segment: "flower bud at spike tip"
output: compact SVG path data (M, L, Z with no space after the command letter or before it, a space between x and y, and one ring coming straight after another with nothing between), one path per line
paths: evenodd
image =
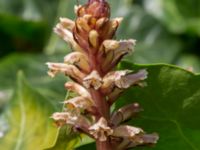
M125 121L137 116L137 115L142 109L138 103L134 103L126 105L112 112L111 107L118 99L125 90L133 86L144 87L144 82L148 76L147 70L143 69L136 71L126 69L124 70L117 70L116 67L123 57L133 51L137 41L133 39L123 40L115 40L114 38L117 30L123 19L121 17L110 19L110 6L106 0L88 0L87 4L75 6L74 11L77 16L75 20L73 20L66 18L60 18L59 23L55 26L54 30L71 48L73 52L64 57L64 62L59 63L53 62L48 62L47 65L49 69L48 74L52 77L56 76L58 73L62 73L66 76L70 77L70 81L66 82L64 86L67 91L72 94L62 103L64 106L63 112L57 112L53 114L51 118L53 119L58 127L69 125L74 129L74 131L83 133L96 140L96 146L97 150L111 150L116 149L123 150L142 145L149 145L156 144L159 138L156 133L151 134L147 134L140 128L129 125L125 125Z
M92 46L96 48L98 44L98 36L99 36L96 30L92 30L91 32L90 30L89 36L89 40Z

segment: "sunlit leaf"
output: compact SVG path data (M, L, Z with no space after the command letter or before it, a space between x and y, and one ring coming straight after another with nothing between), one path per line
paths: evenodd
M55 140L54 145L49 148L45 149L46 150L69 150L74 149L75 146L79 140L79 135L77 133L73 133L73 131L68 127L63 127L59 129L58 128L57 135L55 138Z
M52 144L57 131L56 127L51 124L53 124L49 117L55 111L55 107L49 101L44 98L27 84L21 71L18 75L16 93L13 97L9 104L5 109L1 117L7 128L3 133L3 135L0 139L0 144L3 149L8 150L36 150L34 149L40 150Z

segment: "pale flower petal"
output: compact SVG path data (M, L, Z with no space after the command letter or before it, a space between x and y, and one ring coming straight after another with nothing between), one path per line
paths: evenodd
M116 148L121 150L121 149L125 150L123 149L128 149L139 146L147 145L151 145L156 144L159 138L158 134L156 133L150 134L146 134L143 133L136 135L133 137L132 138L124 137L123 138L122 142L117 146L118 147Z
M109 127L105 118L101 117L98 122L93 125L89 127L89 131L91 135L92 134L95 138L100 140L101 141L106 141L108 136L112 135L113 134L113 130Z
M133 51L134 46L136 42L135 40L131 39L129 40L122 40L118 41L112 40L105 40L103 43L104 48L101 47L100 54L103 58L102 50L103 51L102 49L104 49L106 56L102 65L102 69L106 72L110 71L111 69L115 67L118 62L123 58L123 56ZM109 55L113 55L112 59L110 59Z
M61 16L60 20L60 24L65 28L71 31L72 31L75 26L75 22L70 19L66 18L62 18Z
M97 90L101 87L102 83L102 79L99 74L95 69L94 71L93 71L87 76L83 79L83 83L86 88L91 88L92 87L96 90Z
M123 53L132 51L133 47L134 45L135 47L136 41L137 40L130 39L128 40L122 40L118 41L114 40L106 40L103 42L104 50L105 48L105 53L108 53L110 51L115 51L116 56L118 53L122 53L123 51Z
M65 87L69 90L74 92L78 94L83 97L91 99L91 96L89 92L82 86L81 85L74 82L67 82L66 84L65 82Z
M120 58L126 54L130 53L131 52L134 50L134 46L136 45L136 40L130 39L128 40L120 40L119 42L119 46L115 51L115 55L114 59L112 63L116 63L115 62L119 61Z
M154 134L144 134L138 135L131 139L130 140L131 143L129 144L127 148L135 147L141 145L149 145L156 144L159 139L159 137L157 133L152 133Z
M53 77L58 73L65 73L65 75L67 75L76 80L80 82L82 81L82 80L86 75L77 68L76 66L68 64L62 63L53 63L47 62L49 63L45 63L47 64L49 69L48 74L52 77Z
M132 104L131 104L124 106L115 112L114 113L111 117L111 123L116 126L122 122L127 120L128 119L129 119L134 116L139 112L142 110L139 104L138 103L134 103Z
M148 72L144 69L142 70L141 70L136 73L130 73L133 71L127 70L117 71L109 72L103 79L103 84L101 88L102 92L105 93L109 93L114 89L112 88L116 87L120 89L126 89L135 84L139 85L139 82L145 80L147 77Z
M112 50L114 50L118 48L120 46L118 41L114 40L106 40L103 42L104 50L105 48L105 53L107 53Z
M123 17L118 17L111 20L113 22L118 22L116 23L121 24L122 20L123 22Z
M122 125L120 126L115 128L113 132L112 136L126 138L130 138L130 139L135 137L135 136L140 134L144 132L141 128L139 128L127 125Z
M70 45L72 48L74 50L83 52L83 49L78 45L74 39L72 32L64 28L61 24L57 24L55 28L54 27L54 32L64 39L69 45L70 43Z
M110 39L112 36L113 38L113 36L115 33L117 29L121 23L123 19L122 17L117 17L119 18L115 18L109 21L109 24L107 25L109 29L106 33L106 35L105 39Z
M87 132L88 129L90 125L90 123L87 118L86 118L83 116L82 115L71 112L58 112L54 113L51 117L53 120L54 118L55 123L59 126L67 125L71 125L77 128L79 128Z
M103 93L110 93L113 89L113 88L119 84L116 85L116 83L118 83L121 78L125 76L127 74L131 72L130 70L123 70L121 71L113 71L108 73L103 79L103 85L101 87L101 91L102 89Z
M127 88L131 86L131 85L135 85L136 84L140 86L142 86L142 84L140 84L140 81L142 81L146 79L147 77L148 73L145 69L141 69L143 70L139 70L137 73L133 73L129 74L122 78L123 79L118 81L120 82L116 83L118 87Z
M78 116L75 115L71 113L67 112L56 112L58 113L54 113L51 117L53 119L54 119L57 125L60 126L67 124L69 124L74 125L78 119Z
M64 104L67 105L67 108L72 109L87 109L91 107L92 105L93 107L93 102L89 99L85 97L80 96L78 97L77 97L64 101Z
M76 66L87 73L89 73L90 69L89 60L88 62L88 57L84 54L80 52L73 52L64 57L64 62L68 64L72 64Z
M82 5L75 5L74 7L74 11L77 16L78 14L79 7L80 9L82 7Z
M128 39L130 40L120 40L119 43L119 47L116 49L118 52L123 51L127 51L128 52L133 50L133 48L136 44L136 40L132 39Z

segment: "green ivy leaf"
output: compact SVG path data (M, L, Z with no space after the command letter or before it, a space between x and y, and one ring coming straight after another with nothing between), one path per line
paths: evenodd
M10 150L33 150L37 149L40 150L52 144L57 130L50 118L51 114L56 110L54 105L49 101L44 98L27 84L21 71L18 75L17 84L17 88L16 93L13 98L5 109L1 117L4 123L4 131L1 131L3 137L0 138L0 144L3 149Z
M200 150L200 145L199 141L200 135L200 92L200 75L196 75L190 72L180 68L173 66L164 64L152 65L134 65L130 63L125 62L120 65L120 69L127 69L135 70L142 69L146 68L149 74L146 82L148 85L144 88L134 87L125 92L117 102L115 110L116 109L128 104L135 102L138 102L144 110L139 116L126 123L132 125L143 128L147 133L151 133L156 132L159 134L160 138L158 142L155 146L151 147L139 147L133 149L144 150L180 150ZM91 144L84 145L78 148L78 150L89 149L94 149L94 143L89 143Z
M188 71L178 68L174 66L166 65L134 65L127 63L123 63L120 68L127 68L133 70L144 68L148 70L149 75L147 81L148 86L144 88L140 88L134 87L127 91L121 98L117 103L117 107L120 107L126 104L134 102L139 102L142 107L144 108L144 112L142 112L140 117L129 122L130 124L141 127L149 133L156 132L160 135L160 139L156 145L151 149L160 150L169 150L167 149L175 150L179 149L184 150L200 150L200 145L199 141L200 135L200 120L199 116L200 112L200 87L199 89L200 81L200 75L196 75ZM146 150L147 148L141 148Z

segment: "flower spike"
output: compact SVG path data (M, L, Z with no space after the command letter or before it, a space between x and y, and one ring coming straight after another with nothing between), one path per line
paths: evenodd
M51 117L59 127L66 125L70 125L75 131L86 134L96 140L97 150L109 150L114 149L119 150L123 150L142 145L149 145L156 144L159 138L156 133L150 134L146 134L141 128L128 125L124 122L136 116L142 109L138 103L134 103L123 106L112 113L111 105L116 102L122 93L127 89L134 86L144 87L144 81L147 79L148 73L146 69L142 69L137 71L127 70L117 70L116 67L123 57L133 51L137 41L133 39L123 40L117 40L113 39L117 30L123 19L121 17L110 19L110 6L106 0L88 0L87 4L75 6L74 11L77 16L75 20L73 20L66 18L60 18L59 22L54 29L55 33L59 35L65 41L70 45L73 51L64 57L64 62L60 63L48 62L47 65L49 69L48 74L52 77L59 73L69 76L72 81L65 82L65 89L72 92L73 96L63 102L64 106L63 112L56 112Z

